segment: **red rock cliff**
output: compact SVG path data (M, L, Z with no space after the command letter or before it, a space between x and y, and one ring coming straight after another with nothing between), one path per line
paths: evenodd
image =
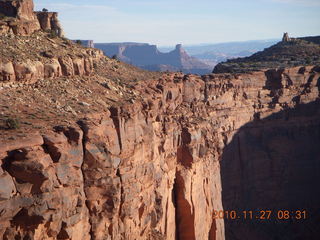
M5 239L23 238L28 239L188 239L274 239L278 237L277 226L273 225L269 228L255 223L246 230L246 226L225 224L223 219L213 219L212 214L214 210L248 207L276 207L276 202L281 201L280 207L292 206L284 203L296 200L296 205L316 209L320 193L309 188L302 193L293 189L296 185L299 189L312 184L319 178L318 160L320 155L319 148L319 130L314 126L319 126L319 68L304 67L236 75L208 75L202 77L178 74L165 75L159 80L141 82L134 88L143 98L126 105L110 107L106 112L94 113L70 127L56 127L46 134L30 136L14 141L2 141L0 151L1 166L0 213L0 235ZM303 238L310 221L316 227L316 215L293 230L293 237ZM303 175L294 178L297 169L303 169ZM313 132L311 136L302 138L307 142L294 140ZM303 201L303 194L311 195L313 190L314 196ZM267 234L257 235L254 229L259 229ZM312 239L318 233L314 230L308 239ZM310 103L312 111L302 108ZM288 194L283 193L288 188Z
M4 35L11 34L26 36L40 30L47 31L52 31L60 37L63 37L63 32L62 28L58 19L58 13L54 12L34 12L34 5L33 0L0 0L0 12L1 16L0 21L0 35Z

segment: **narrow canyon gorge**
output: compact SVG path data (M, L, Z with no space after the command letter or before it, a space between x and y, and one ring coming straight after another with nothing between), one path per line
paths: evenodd
M319 177L320 138L319 71L317 67L304 67L237 75L208 75L203 77L179 74L171 74L158 80L138 83L136 88L145 101L109 108L105 113L96 113L72 126L56 126L48 133L31 135L23 140L1 142L0 155L2 160L1 173L1 236L6 239L282 239L283 232L289 232L287 239L300 239L310 227L308 239L313 239L319 233L318 226L319 189L315 185ZM279 223L271 220L263 222L213 219L213 211L225 210L289 209L306 209L310 214L306 220Z
M0 44L3 52L0 58L0 123L5 122L6 126L0 126L0 239L9 240L51 240L58 239L81 240L253 240L317 240L320 235L320 189L317 185L320 179L320 66L311 66L271 69L239 74L211 74L202 76L179 73L151 73L104 56L100 50L85 48L66 39L44 32L46 16L55 17L55 13L38 12L38 21L31 0L15 1L0 1L7 9L18 8L18 19L0 20ZM279 217L242 219L216 216L227 211L239 214L245 211L257 213L261 211L300 213L305 211L306 217L285 219ZM20 119L20 127L12 115Z

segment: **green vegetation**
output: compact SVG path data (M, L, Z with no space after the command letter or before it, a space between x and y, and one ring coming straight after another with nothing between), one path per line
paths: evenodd
M9 118L5 120L5 124L7 129L19 129L20 127L20 121L17 119L11 118Z
M47 31L48 33L48 37L52 39L59 37L58 36L57 32L53 30L49 30Z

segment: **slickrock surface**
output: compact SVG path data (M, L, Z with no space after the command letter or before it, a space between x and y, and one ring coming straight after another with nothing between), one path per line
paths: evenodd
M2 160L1 173L1 200L1 235L5 240L16 237L36 239L235 239L257 239L256 230L267 239L273 239L283 234L275 223L270 227L255 223L248 229L237 224L230 229L230 223L226 223L221 219L212 219L212 212L216 210L240 208L244 206L269 208L291 206L316 210L320 193L312 187L300 189L311 185L320 177L317 162L319 158L319 132L315 126L319 126L319 72L317 67L295 68L239 75L209 75L201 77L179 74L170 74L139 81L122 81L122 86L117 85L115 80L100 83L105 76L115 74L121 75L123 71L115 72L111 70L115 60L110 60L98 67L95 77L80 81L76 78L64 79L51 79L26 86L1 90L2 119L14 115L24 120L20 128L15 130L1 130L0 156ZM50 113L43 107L47 105L53 109L55 105L51 100L50 92L44 92L46 83L54 92L55 83L67 92L61 96L67 106L80 112L76 114L54 110ZM304 237L307 231L306 224L317 227L317 214L300 223L289 236ZM293 159L290 153L301 141L287 145L285 141L307 134L310 130L315 133L303 139L309 147L301 147ZM80 103L71 97L79 98L83 89L91 90ZM277 147L269 155L264 153L266 143ZM303 110L304 104L312 104L312 112ZM246 138L237 145L242 131L246 133ZM304 172L295 179L293 175L299 168ZM24 122L33 110L35 119ZM307 239L314 239L317 230L312 231ZM270 128L275 129L267 135L260 133ZM287 132L294 135L283 138L280 133ZM283 174L287 166L291 166L288 174ZM297 107L301 107L300 114L294 114ZM125 69L126 65L119 64L118 69ZM274 113L284 112L274 119ZM281 188L271 189L284 182ZM254 129L245 123L252 122ZM116 102L108 100L111 95ZM302 198L313 194L313 198ZM289 191L286 196L283 187ZM15 101L13 107L8 103Z

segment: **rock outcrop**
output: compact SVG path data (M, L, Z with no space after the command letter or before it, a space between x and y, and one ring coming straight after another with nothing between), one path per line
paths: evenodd
M47 31L51 31L59 37L63 37L63 31L60 23L58 19L58 13L54 12L49 12L45 11L41 12L34 12L34 5L32 0L0 0L0 12L1 16L0 21L0 35L7 34L11 34L27 36L35 32L40 30Z
M6 36L0 36L0 44L6 47L2 50L2 54L0 57L0 85L16 84L27 83L32 84L42 79L55 78L63 76L89 76L94 70L94 64L95 64L105 57L102 51L97 49L91 49L85 48L66 39L56 37L50 38L52 34L43 32L34 33L34 36L16 36L14 41Z
M38 21L33 11L34 5L32 0L8 0L10 1L0 0L0 13L2 16L0 19L0 35L10 33L18 35L29 35L34 32L41 29Z
M53 31L57 36L62 37L64 36L63 30L61 25L58 19L58 13L56 12L52 12L40 11L35 13L38 19L42 30L47 31Z
M320 177L317 165L319 154L319 135L315 127L320 125L319 104L319 84L320 74L317 67L304 67L236 75L209 75L201 77L192 75L174 74L164 76L160 79L138 83L134 89L143 97L131 104L109 107L106 112L94 113L68 127L55 127L50 131L14 141L5 141L0 144L1 178L2 187L0 194L1 217L0 232L4 239L24 238L39 239L214 239L233 239L238 236L248 239L276 239L279 227L275 224L270 228L254 222L247 231L238 224L231 228L229 222L225 225L223 219L213 218L213 211L239 209L243 206L267 208L298 206L312 212L308 221L299 223L292 236L302 239L306 236L314 240L318 233L316 211L320 197L318 191L310 187L295 192L294 187L312 186ZM305 140L308 147L302 147L291 156L290 152ZM304 109L304 104L310 104L312 111ZM304 170L302 175L294 177L299 169ZM286 183L281 188L273 189L280 183ZM305 226L311 222L313 231ZM285 145L290 137L293 144ZM314 131L310 138L306 137L310 131ZM286 195L283 188L288 189L290 194ZM300 142L293 142L304 135ZM276 151L270 153L268 146ZM291 159L292 164L285 175ZM244 125L250 121L253 125ZM283 132L287 133L285 140Z
M26 83L31 84L45 78L55 78L63 76L77 76L90 75L93 71L93 63L103 57L102 54L98 56L92 51L88 51L88 55L79 57L61 56L58 58L52 58L44 62L38 61L26 60L22 62L14 62L6 61L2 62L0 58L0 84L7 84Z
M0 58L0 85L27 83L31 84L45 78L56 78L62 76L77 76L90 75L93 71L93 65L98 61L104 57L103 52L97 49L86 49L77 44L73 44L72 41L63 38L63 31L58 19L58 14L55 12L49 12L45 11L39 12L33 12L34 5L32 0L16 0L8 1L0 0L0 13L4 16L0 21L0 45L3 46Z
M289 36L287 32L285 32L282 39L282 42L289 42L290 40Z

